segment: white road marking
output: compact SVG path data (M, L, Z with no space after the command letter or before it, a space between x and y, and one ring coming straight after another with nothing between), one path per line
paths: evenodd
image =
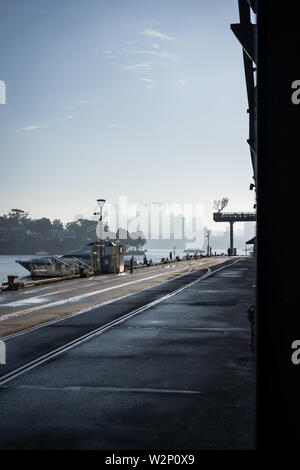
M69 314L67 314L62 317L56 318L33 326L14 333L5 336L1 338L7 341L7 340L12 339L16 337L36 330L65 320L90 311L95 309L124 299L141 291L136 291L131 293L99 303L90 305L90 306L76 312ZM190 271L179 275L175 279L178 279L187 275L190 274ZM198 265L200 264L204 269L210 269L204 265L207 264L199 260ZM164 281L160 284L164 284L173 280L175 278L172 278ZM141 289L144 291L152 288L154 286L150 286L147 288Z
M128 297L136 294L140 292L144 292L151 289L156 286L150 286L139 291L135 291L116 298L110 299L97 304L93 304L83 309L73 313L64 315L63 317L56 318L25 329L8 335L0 338L3 340L7 341L16 337L56 323L75 317L93 310L98 308L124 299ZM187 276L191 272L187 272L177 276L176 279ZM175 279L173 278L166 280L159 284L160 285L165 284ZM204 268L208 270L205 266Z
M52 360L58 356L91 339L98 336L119 325L131 318L157 305L183 291L215 273L232 265L239 261L239 258L229 265L224 266L213 271L208 267L208 272L199 278L181 287L170 293L135 310L92 331L68 343L44 355L39 357L4 375L0 379L0 387L6 383L11 381L50 360Z
M53 292L51 292L44 294L39 294L40 291L47 289L53 288L53 286L49 286L41 288L42 287L36 287L38 288L28 291L17 292L26 294L31 293L36 293L37 295L32 297L28 297L23 299L19 301L15 301L6 303L0 303L0 306L13 307L24 304L36 303L38 298L41 297L55 295L53 294L66 293L75 290L97 285L97 281L101 281L101 285L105 284L109 282L118 281L118 278L121 277L128 276L128 273L122 273L112 278L108 275L100 277L101 276L93 276L88 280L91 280L96 277L99 277L94 282L87 284L83 284L79 285L78 280L71 283L67 285L65 289L58 290ZM185 268L185 265L178 267L177 271L180 271ZM77 284L77 286L70 289L67 287L71 285ZM159 271L161 267L160 265L159 268L156 268L152 271ZM140 274L139 272L134 274ZM16 293L13 294L15 297ZM32 298L32 302L30 301ZM20 304L17 303L20 302Z
M2 306L15 307L19 307L31 304L41 304L48 301L47 299L41 298L42 296L38 297L33 297L29 299L27 299L25 298L18 301L13 302L1 305Z
M103 289L86 293L65 299L60 300L33 307L4 315L0 317L0 322L26 314L49 307L65 305L65 304L78 301L82 299L86 298L105 292L121 288L126 287L130 285L142 282L166 275L164 274L158 274L144 278L134 280L113 286Z
M96 285L94 284L96 283L91 283L89 284L84 284L81 286L77 286L70 289L67 288L56 291L51 292L44 294L39 294L39 292L46 289L47 288L37 288L33 290L27 291L18 291L19 294L25 294L34 293L38 294L37 296L24 298L24 300L36 299L36 298L49 296L60 293L67 292L78 289L79 288L83 288ZM0 306L10 306L11 304L15 304L15 302L10 302L8 303L0 303ZM53 286L48 286L47 289L53 288ZM16 294L17 293L12 294L15 296Z
M158 393L181 394L200 394L207 393L203 391L191 390L163 389L149 388L137 388L115 387L104 387L99 386L95 387L85 386L79 386L57 387L51 387L32 385L20 385L18 386L3 386L3 388L23 389L28 390L45 390L49 391L72 392L79 392L84 391L88 392L97 393L100 391L107 392L142 393Z
M8 306L12 307L24 304L35 303L37 302L39 298L45 297L48 296L55 295L62 292L66 292L66 290L58 290L60 291L55 291L50 293L42 294L37 296L24 298L20 300L12 302L1 304L0 305L1 306ZM75 290L78 288L72 288L74 289L69 289L71 290ZM67 292L69 291L68 289Z
M172 327L174 328L161 325L155 325L153 323L148 326L135 326L129 327L127 328L148 329L159 329L174 330L178 331L185 330L206 331L210 332L211 331L224 331L222 332L229 331L249 331L249 328L229 327L230 328L224 327L220 327L216 328L212 327L176 327L178 328Z
M23 299L12 302L1 304L0 305L2 307L14 307L34 303L40 303L48 301L46 300L39 300L40 298L55 295L61 293L69 292L73 290L77 290L78 288L79 287L75 287L75 288L56 291L32 297L24 297ZM84 287L93 286L96 284L89 284L87 285L81 287Z

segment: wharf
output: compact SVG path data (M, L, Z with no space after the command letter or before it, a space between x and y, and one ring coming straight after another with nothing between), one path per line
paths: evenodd
M7 305L0 318L7 332L14 321L16 332L4 335L7 349L7 364L0 366L1 427L0 432L0 449L110 449L114 450L147 449L254 449L254 364L249 347L250 331L246 311L254 301L255 260L247 257L232 259L207 260L201 265L185 266L185 270L175 272L175 268L148 268L123 277L101 279L102 293L97 277L92 280L93 285L86 286L91 280L66 281L62 292L52 292L53 286L34 288L35 304L25 291L13 293L13 300L20 294L20 304L14 307ZM40 322L30 327L24 323L28 315L32 322L36 314ZM22 308L24 313L2 321L3 315L20 312ZM40 296L36 297L36 290L40 290ZM79 288L77 282L84 282Z

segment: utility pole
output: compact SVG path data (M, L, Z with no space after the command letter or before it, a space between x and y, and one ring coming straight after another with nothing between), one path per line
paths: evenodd
M97 199L97 202L99 206L100 212L98 213L94 213L94 215L100 215L99 219L100 225L100 237L102 237L103 229L103 217L102 215L103 211L103 207L106 201L105 199Z
M207 251L207 255L209 258L210 254L210 248L209 244L210 230L208 230L207 233L206 237L208 238Z
M97 270L101 272L103 267L102 265L103 263L104 246L105 243L102 238L103 234L103 207L106 201L105 199L97 199L97 201L99 208L99 213L95 212L94 215L99 215L100 233L99 237L100 241L100 257L99 262L100 266L97 266ZM98 254L97 257L98 259Z

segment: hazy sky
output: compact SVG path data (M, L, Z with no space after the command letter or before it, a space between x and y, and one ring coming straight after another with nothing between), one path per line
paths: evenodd
M5 81L7 90L6 105L0 105L1 193L0 215L15 207L29 211L32 217L60 218L64 221L71 220L76 213L91 216L98 196L117 203L119 195L127 195L130 201L159 201L169 203L204 203L206 208L206 224L216 229L221 228L211 223L214 199L227 196L231 199L227 210L252 210L254 193L248 190L252 175L249 150L246 141L248 137L248 116L241 48L230 29L230 23L238 22L237 0L39 0L2 0L1 5L0 30L0 79Z

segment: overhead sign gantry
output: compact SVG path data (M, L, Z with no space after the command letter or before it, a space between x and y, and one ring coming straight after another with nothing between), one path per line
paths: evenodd
M230 224L230 249L232 255L234 249L233 232L233 224L236 222L247 222L256 221L256 213L252 212L216 212L214 213L213 214L213 220L216 222L229 222Z

